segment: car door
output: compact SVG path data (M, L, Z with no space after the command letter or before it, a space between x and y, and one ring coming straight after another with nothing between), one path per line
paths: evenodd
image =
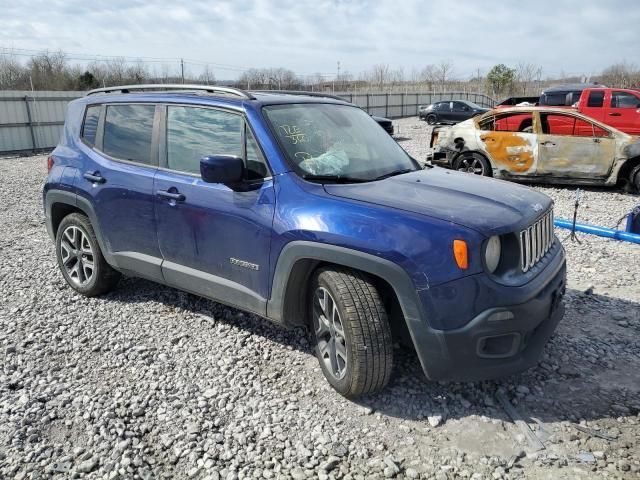
M536 175L535 156L537 152L537 133L519 131L522 123L533 125L533 117L531 112L516 112L512 113L484 116L479 123L478 130L479 144L490 159L493 167L504 174L515 176L523 175L530 176Z
M438 116L441 121L446 122L450 122L453 120L452 113L452 102L440 102L438 110Z
M466 120L471 117L471 108L467 105L463 103L458 101L452 102L451 120L457 123Z
M605 118L605 89L593 89L591 90L586 90L582 95L587 95L586 99L582 99L581 102L582 108L580 109L581 113L604 123L605 123L609 120Z
M633 135L640 135L640 93L637 95L630 92L613 90L610 97L609 106L606 116L607 118L606 123L620 130Z
M221 109L181 105L168 105L163 109L161 163L155 184L157 232L163 260L162 269L166 283L185 290L264 315L269 288L269 254L275 202L274 186L262 154L250 129L240 113ZM243 185L231 187L226 185L205 183L200 176L199 160L206 155L236 155L245 159L247 177Z
M596 124L579 117L570 114L550 113L540 112L541 133L538 139L539 143L538 154L538 174L559 177L566 177L596 179L608 176L615 157L615 139L611 137L610 132Z
M153 148L158 131L154 127L156 108L155 104L141 103L137 104L112 104L88 106L81 136L84 155L83 171L79 172L76 181L79 187L79 194L87 198L95 209L97 223L107 251L120 269L133 271L137 275L156 280L162 280L160 267L161 257L156 235L153 184L157 166L157 148Z

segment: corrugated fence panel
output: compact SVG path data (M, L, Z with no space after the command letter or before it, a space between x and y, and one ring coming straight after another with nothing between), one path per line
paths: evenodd
M0 91L0 153L51 149L56 146L61 136L66 108L69 101L83 96L85 92L65 91Z
M63 91L0 91L0 153L51 149L56 146L61 136L66 108L69 101L83 96L85 92ZM462 92L374 93L347 93L336 94L357 105L372 115L393 118L398 118L417 115L419 105L423 105L444 100L468 100L484 107L494 107L495 100L483 94Z
M479 106L491 108L495 105L496 101L492 98L480 93L462 92L439 92L397 93L337 93L336 94L366 110L369 114L392 118L398 118L417 115L419 106L426 105L439 101L456 100L467 100L478 104Z

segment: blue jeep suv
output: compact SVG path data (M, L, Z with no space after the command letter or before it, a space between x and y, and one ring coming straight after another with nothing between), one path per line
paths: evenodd
M562 317L566 267L564 251L553 230L552 202L547 196L522 186L428 166L422 169L369 115L354 105L335 99L284 93L250 92L224 87L148 85L98 89L69 104L62 140L48 160L49 173L43 191L47 230L55 241L57 260L63 277L74 290L91 297L114 289L121 274L145 278L254 313L288 327L305 326L312 331L316 354L325 377L337 391L349 398L381 390L392 374L394 343L404 341L413 346L428 379L477 380L515 373L534 365Z

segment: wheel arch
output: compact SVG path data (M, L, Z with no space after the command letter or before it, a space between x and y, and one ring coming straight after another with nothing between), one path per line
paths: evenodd
M459 152L452 160L451 164L452 168L456 169L456 162L466 154L476 154L480 156L486 160L490 168L489 172L491 177L493 177L493 164L491 160L488 155L484 152L480 150L476 149L466 149Z
M267 304L267 315L270 319L288 326L305 326L307 319L308 285L313 274L320 268L332 266L354 269L363 272L369 276L378 289L385 303L394 333L411 338L411 322L424 322L423 310L413 283L406 272L397 264L368 253L337 246L304 241L293 241L284 247L279 257L274 273L271 296Z
M61 190L50 190L46 193L44 202L45 204L46 226L50 236L55 240L58 228L63 218L72 213L79 213L83 214L89 218L103 255L109 264L113 265L114 263L107 244L102 236L96 214L92 204L85 198L80 196L75 193Z
M640 166L640 156L636 156L628 159L623 163L618 171L617 175L616 184L630 184L631 180L630 176L633 170Z

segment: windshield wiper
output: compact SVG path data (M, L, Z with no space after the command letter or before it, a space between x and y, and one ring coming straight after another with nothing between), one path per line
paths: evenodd
M353 177L345 175L323 175L305 174L301 177L307 180L318 181L327 181L335 183L362 183L367 182L372 180L358 177Z
M385 179L390 177L404 174L416 171L418 170L414 169L406 168L407 169L402 169L394 170L385 174L379 176L372 179L373 180L380 180Z

